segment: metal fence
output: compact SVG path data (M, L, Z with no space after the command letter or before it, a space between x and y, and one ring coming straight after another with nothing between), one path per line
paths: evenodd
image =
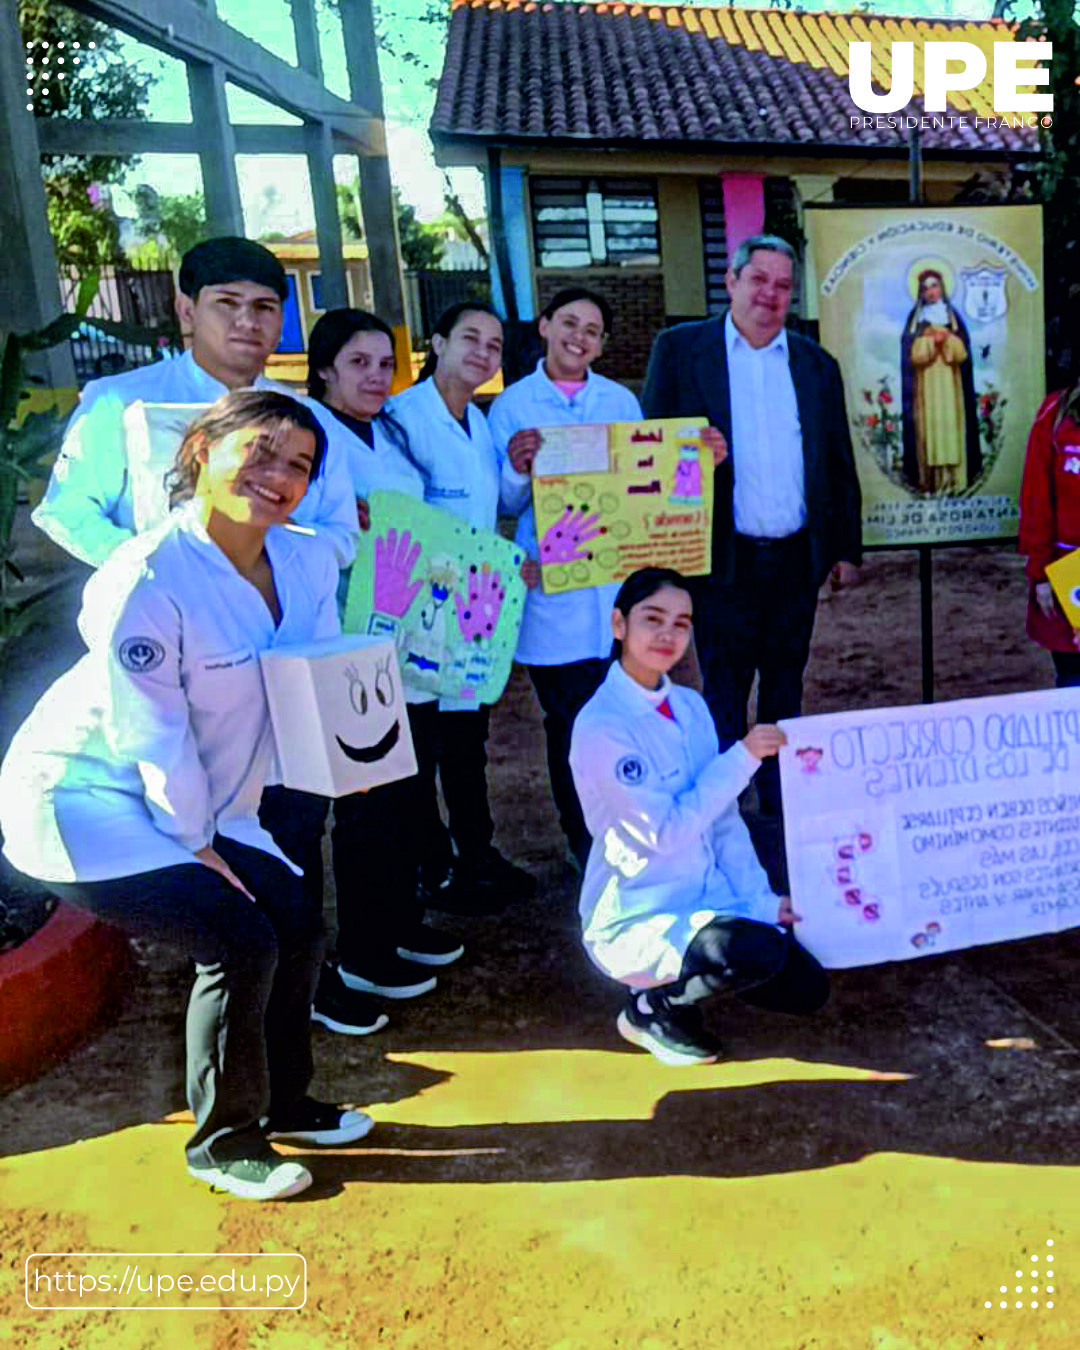
M453 304L470 301L491 301L490 275L484 270L464 270L437 269L410 271L405 273L409 326L414 340L429 340L440 315Z
M108 266L100 269L98 291L88 311L88 317L106 319L142 329L145 340L137 341L106 334L86 323L81 324L70 340L76 375L80 388L90 380L152 363L164 351L183 349L174 304L174 279L170 269L134 269L127 266ZM73 268L60 278L66 308L73 310L82 277Z

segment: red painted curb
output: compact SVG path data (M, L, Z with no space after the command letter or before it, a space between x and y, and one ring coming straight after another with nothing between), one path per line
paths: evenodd
M123 980L130 969L130 948L125 934L82 911L60 903L39 931L14 950L0 955L0 1089L9 1088L38 1076L98 1030L118 1003Z

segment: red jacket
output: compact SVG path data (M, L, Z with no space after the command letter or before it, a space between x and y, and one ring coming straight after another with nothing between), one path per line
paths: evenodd
M1059 609L1048 620L1034 600L1034 585L1046 581L1046 564L1080 546L1080 424L1068 417L1054 430L1056 414L1063 391L1049 395L1040 406L1029 436L1020 495L1019 551L1027 555L1026 571L1030 584L1027 623L1028 635L1045 648L1060 651L1075 651L1072 628Z

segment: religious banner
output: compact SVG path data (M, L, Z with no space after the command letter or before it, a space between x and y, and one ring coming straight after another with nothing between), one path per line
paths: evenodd
M393 639L351 635L304 644L295 644L267 649L259 656L283 782L288 788L334 798L413 776L418 770Z
M369 499L371 529L362 531L350 580L343 621L344 631L394 639L405 684L418 690L478 704L496 702L508 681L523 613L526 588L520 574L524 555L518 546L489 531L472 527L460 518L402 493L374 490Z
M713 492L713 453L701 443L700 433L708 419L697 417L540 428L543 440L532 469L532 492L543 592L556 594L621 580L643 566L672 567L687 575L704 575L710 571Z
M126 466L131 485L135 533L141 533L161 523L169 513L169 495L165 480L174 467L176 456L188 426L210 408L211 404L171 404L146 402L139 400L125 408L123 416Z
M904 545L1016 537L1018 525L1017 501L1028 432L1044 393L1044 317L1041 207L910 207L807 209L806 225L820 321L820 342L841 364L863 503L863 542L868 545Z
M805 717L781 723L789 739L780 756L788 869L800 940L828 968L863 966L1057 931L1080 925L1080 690L1062 689L920 706Z

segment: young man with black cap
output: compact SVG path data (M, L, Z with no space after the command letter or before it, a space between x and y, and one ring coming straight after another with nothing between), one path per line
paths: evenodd
M67 428L63 445L44 497L33 513L34 523L69 553L96 568L135 531L135 472L126 453L123 413L131 403L211 404L227 391L248 386L293 392L263 376L265 362L280 340L287 283L279 260L260 244L243 238L223 237L201 242L186 253L181 263L176 308L183 328L191 333L191 346L181 356L88 383ZM340 567L348 565L354 557L359 525L345 453L335 453L331 442L322 472L313 482L293 519L310 526L333 546Z

